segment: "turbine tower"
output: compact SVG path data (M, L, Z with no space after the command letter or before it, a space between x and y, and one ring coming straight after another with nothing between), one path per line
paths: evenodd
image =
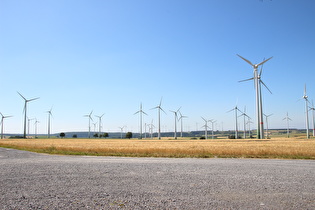
M48 116L48 138L50 138L51 124L51 118L50 118L52 115L52 107L48 112L47 110Z
M266 60L265 60L258 64L253 64L248 60L237 54L239 57L251 65L254 69L254 77L249 79L246 79L249 80L254 79L255 88L256 92L256 105L257 131L257 137L258 139L262 139L264 138L264 134L263 129L264 131L263 124L263 118L262 103L261 90L260 83L263 83L264 86L265 84L260 80L260 75L258 75L258 67L266 62L272 58L273 57L271 57ZM242 80L245 81L247 81L246 80Z
M179 120L181 120L181 139L183 136L183 118L187 118L187 116L183 116L181 112L179 110L180 116Z
M39 97L31 99L26 99L23 95L18 92L17 92L24 100L25 101L24 106L24 110L23 108L24 114L24 131L23 138L26 138L26 127L27 111L27 103L35 100L39 99Z
M135 114L134 112L134 115L139 113L140 115L140 137L138 138L142 139L142 114L148 115L142 110L142 104L141 102L140 107L139 112L138 110Z
M304 94L302 98L305 100L305 106L306 122L306 134L308 140L309 138L309 124L308 111L309 107L308 109L308 103L309 103L307 94L306 93L306 85L305 83L304 90Z
M175 125L174 134L174 139L177 139L177 122L178 118L177 115L180 109L180 108L176 111L169 110L171 111L169 112L173 112L175 117L175 124L174 127Z
M289 128L289 121L293 121L288 117L288 111L287 114L285 118L282 119L287 121L287 138L289 138L289 131L290 133Z
M313 129L313 138L315 135L315 118L314 114L315 108L312 100L312 108L311 106L309 110L313 111L312 112L312 124L313 126L312 125Z
M4 124L4 119L7 118L12 117L14 116L4 116L0 111L1 119L1 139L3 139Z
M162 97L159 104L159 105L151 109L158 109L158 139L161 139L161 132L160 117L160 113L161 109L166 115L166 112L162 109L161 105L162 101Z
M90 123L91 119L93 121L92 117L91 116L93 111L91 111L89 115L84 115L84 117L88 117L89 119L89 127L88 138L90 138L90 128L91 130Z
M238 112L242 113L238 108L236 105L234 108L227 112L231 112L231 111L235 110L235 139L238 139L238 123L237 119L238 117L237 112L240 111Z
M100 136L102 127L102 117L105 115L103 114L99 116L95 115L95 117L99 118L99 129L98 136Z

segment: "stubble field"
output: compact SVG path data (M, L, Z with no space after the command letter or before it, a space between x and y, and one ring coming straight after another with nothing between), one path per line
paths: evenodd
M141 139L76 139L60 139L4 139L0 140L0 146L42 153L55 154L78 155L116 156L143 157L173 157L180 158L184 157L203 158L211 158L215 157L222 158L270 158L293 159L315 159L315 139L280 138L260 140L254 139L213 139L207 140L175 139Z

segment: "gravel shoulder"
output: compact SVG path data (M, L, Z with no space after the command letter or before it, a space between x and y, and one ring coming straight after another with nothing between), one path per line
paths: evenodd
M212 159L138 158L71 156L48 155L10 149L0 148L0 209L122 209L242 209L315 209L315 161L303 160L237 159Z

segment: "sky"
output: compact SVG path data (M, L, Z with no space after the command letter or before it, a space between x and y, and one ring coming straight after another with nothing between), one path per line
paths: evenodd
M273 114L268 119L268 128L287 128L285 119L287 112L291 120L290 128L305 128L305 104L302 99L305 84L309 101L315 98L314 68L315 52L315 1L311 0L143 0L43 0L0 0L0 112L4 115L14 117L4 119L5 133L23 134L23 113L24 101L17 92L21 93L27 99L41 97L28 103L27 114L30 119L36 118L40 122L37 128L39 133L46 134L48 129L48 111L52 110L51 133L88 130L88 118L83 116L92 112L93 122L98 124L98 118L94 116L104 114L102 121L102 132L113 132L120 131L119 127L126 126L124 131L140 132L139 114L133 114L140 110L140 104L147 115L143 115L143 125L153 123L157 132L158 114L156 107L162 99L161 131L174 131L174 113L169 111L179 109L184 116L183 123L183 131L204 130L202 117L215 120L214 130L234 130L235 124L234 112L227 112L236 106L247 113L254 123L256 121L254 81L238 82L253 77L253 68L235 54L240 55L254 63L258 63L272 56L274 57L263 65L262 80L272 92L272 95L263 87L263 110L266 115ZM30 134L35 132L34 120L30 120ZM240 130L244 129L242 119L238 117ZM313 118L310 111L310 127ZM256 122L250 127L256 129ZM91 122L91 132L95 127Z

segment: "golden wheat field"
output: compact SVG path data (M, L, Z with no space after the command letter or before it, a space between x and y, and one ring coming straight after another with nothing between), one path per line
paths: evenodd
M155 139L92 139L6 139L0 140L0 146L44 153L55 154L84 155L117 156L148 157L195 157L200 158L223 157L248 158L277 158L300 159L315 159L315 140L311 139L277 138L275 139L258 140L256 139L226 139L202 140L180 139L175 140L169 139L163 139L159 140Z

